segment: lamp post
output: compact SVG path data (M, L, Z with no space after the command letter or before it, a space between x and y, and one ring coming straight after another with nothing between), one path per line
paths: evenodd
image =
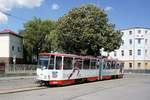
M16 64L16 56L17 55L13 56L13 64Z
M14 71L15 73L15 68L16 60L16 56L17 55L13 56L13 65Z

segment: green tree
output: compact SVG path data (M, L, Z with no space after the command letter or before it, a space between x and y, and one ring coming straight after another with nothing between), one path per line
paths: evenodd
M43 51L45 51L50 52L50 51L54 52L61 51L61 50L58 45L59 40L58 37L57 30L55 29L51 31L50 34L47 34L46 37L45 45L43 47Z
M115 30L114 28L115 28L113 24L109 23L109 21L107 17L107 15L103 9L99 8L94 5L85 5L78 8L75 8L70 11L58 20L58 33L59 33L58 37L60 41L59 42L60 45L64 52L71 53L86 55L99 55L101 47L102 48L104 48L104 50L109 52L120 47L122 39L121 41L121 38L122 36L120 32Z
M57 40L54 38L57 38L54 32L54 30L55 30L57 26L56 22L49 20L42 20L39 18L34 17L33 19L29 21L24 24L24 29L20 31L20 33L23 37L24 54L25 56L26 61L27 61L32 61L32 56L36 56L38 60L38 56L40 52L45 51L49 51L49 52L55 48L52 48L53 44L56 45L56 43L54 44L53 40ZM27 59L28 57L28 60Z

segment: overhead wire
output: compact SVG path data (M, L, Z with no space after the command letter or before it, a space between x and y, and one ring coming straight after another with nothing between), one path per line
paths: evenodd
M27 21L27 19L20 17L17 16L13 14L11 14L7 12L0 10L0 12L6 15L14 18L20 20Z

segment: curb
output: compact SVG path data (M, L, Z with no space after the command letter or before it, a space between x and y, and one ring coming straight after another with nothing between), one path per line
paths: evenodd
M0 95L3 94L15 93L20 92L30 91L35 90L46 89L48 87L26 87L28 88L24 88L12 89L0 91Z

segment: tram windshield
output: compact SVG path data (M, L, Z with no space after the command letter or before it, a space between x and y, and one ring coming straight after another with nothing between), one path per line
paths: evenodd
M39 64L41 69L47 69L48 65L48 57L47 59L45 58L46 59L41 59L39 60Z
M62 68L62 57L60 56L56 56L53 55L49 56L40 56L39 63L41 69L49 69L54 70L52 69L61 70Z

